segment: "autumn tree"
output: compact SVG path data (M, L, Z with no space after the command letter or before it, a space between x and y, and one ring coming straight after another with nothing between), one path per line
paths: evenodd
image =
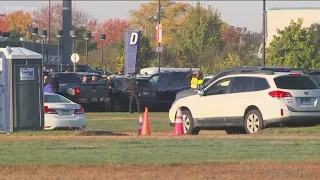
M161 24L163 28L163 36L162 45L166 46L172 43L175 34L181 27L182 20L186 14L187 14L191 7L189 3L184 3L180 2L178 3L168 0L161 0L160 7L160 12ZM141 4L140 8L137 10L130 11L130 22L134 28L141 30L143 34L151 40L151 44L154 48L157 44L155 41L155 27L158 22L158 1L154 1L149 3Z
M30 27L31 27L32 23L32 17L30 13L28 12L19 11L15 11L7 15L4 20L4 26L9 29L6 29L12 32L18 36L26 36Z
M183 64L190 64L188 65L196 66L200 64L199 62L202 61L199 57L203 54L213 49L217 49L217 50L221 48L223 44L221 37L221 25L222 21L221 21L219 12L209 6L208 8L201 7L198 3L197 6L192 8L189 14L184 20L183 27L178 31L177 50L178 55L179 59L183 61Z
M7 24L6 26L6 20L7 16L4 12L4 14L0 14L0 31L5 32L9 31L8 26Z
M240 37L239 35L234 29L229 27L230 28L225 28L222 32L221 37L222 35L222 39L225 45L228 46L236 44L240 43L239 42Z
M302 28L303 20L299 18L297 22L291 21L288 27L283 30L278 29L277 34L274 38L270 44L270 47L266 50L268 51L267 58L267 65L277 66L296 67L309 69L316 68L315 65L319 64L319 58L313 39L312 33L307 28Z
M98 26L98 21L83 10L76 8L76 6L73 6L72 11L72 25L74 29L78 29L86 27L87 28L91 31L94 32L96 29L97 24ZM62 2L53 2L55 3L51 3L50 8L51 15L50 16L50 31L51 37L49 37L53 40L57 40L56 37L57 32L62 29L62 11L63 9ZM34 12L33 14L34 20L34 26L35 26L42 29L49 29L49 6L50 5L46 4L39 10Z
M93 35L94 41L97 42L98 42L98 47L102 46L101 45L101 43L99 39L99 35L103 33L104 34L106 34L106 39L104 43L107 45L108 45L113 42L118 40L124 38L124 34L125 30L129 28L130 26L129 22L125 20L123 20L116 18L111 18L113 19L109 19L100 25L97 30Z

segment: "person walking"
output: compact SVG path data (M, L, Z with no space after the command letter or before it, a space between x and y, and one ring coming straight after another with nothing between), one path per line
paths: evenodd
M135 75L133 74L130 75L131 79L129 81L129 85L128 83L130 90L130 94L129 111L131 113L133 113L132 109L133 99L135 100L137 106L138 112L139 113L141 112L139 99L138 96L139 95L138 90L137 83L135 79Z

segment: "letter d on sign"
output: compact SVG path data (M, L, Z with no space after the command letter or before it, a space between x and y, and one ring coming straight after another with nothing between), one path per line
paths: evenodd
M133 32L132 31L130 41L130 45L136 45L138 40L138 33L134 32Z

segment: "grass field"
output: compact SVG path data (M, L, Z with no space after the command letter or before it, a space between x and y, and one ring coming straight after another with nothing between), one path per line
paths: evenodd
M152 136L142 137L136 135L138 124L139 114L119 113L88 113L88 130L101 130L125 133L129 136L84 136L78 131L27 132L17 132L9 135L5 134L0 135L0 173L4 179L138 179L143 177L147 179L242 179L250 178L257 179L316 179L320 174L320 156L319 152L320 146L320 127L284 128L267 129L258 134L252 135L227 135L222 131L201 131L198 136L172 136L173 129L168 124L168 113L150 113Z

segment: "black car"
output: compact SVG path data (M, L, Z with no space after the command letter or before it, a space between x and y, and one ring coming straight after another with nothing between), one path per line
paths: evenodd
M61 95L72 101L81 105L86 109L93 110L103 109L105 112L108 102L109 104L110 100L108 92L108 88L105 84L91 83L83 84L81 80L80 75L76 73L53 73L53 72L49 74L51 77L55 79L58 85L58 89L56 93ZM70 90L72 90L73 94L70 94Z
M129 109L129 94L130 92L129 81L133 80L132 78L128 78L128 77L123 76L121 77L113 78L114 87L112 91L113 104L111 105L112 109L112 111L117 112L121 112L128 111ZM156 93L148 79L144 78L135 78L137 84L139 96L140 106L141 110L142 110L146 107L150 108L151 109L155 106L156 100ZM133 102L133 106L131 106L135 109L137 108L135 102ZM100 83L105 80L101 80L97 83Z
M320 87L320 70L316 70L318 71L309 71L307 74L311 76L314 81L316 81L316 82Z
M160 72L162 73L157 73L150 76L149 81L155 89L157 94L157 107L167 110L171 107L172 104L175 100L176 94L180 91L191 88L190 87L190 82L186 77L188 72Z

